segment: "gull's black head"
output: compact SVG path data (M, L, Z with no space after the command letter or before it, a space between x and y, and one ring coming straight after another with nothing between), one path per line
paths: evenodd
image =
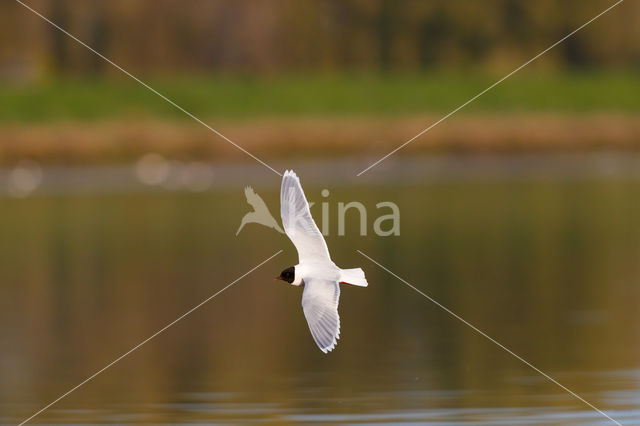
M282 271L279 277L276 277L276 280L282 280L292 284L295 278L295 268L292 266Z

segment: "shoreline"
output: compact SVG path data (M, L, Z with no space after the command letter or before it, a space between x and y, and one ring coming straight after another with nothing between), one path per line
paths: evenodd
M116 120L96 122L58 122L39 124L0 124L0 166L10 166L23 159L31 159L44 164L70 165L117 164L130 162L147 153L154 152L172 159L222 162L252 161L236 148L197 123L174 120ZM606 150L633 152L640 151L640 121L637 114L600 112L585 114L461 114L443 122L399 152L399 156L428 155L466 155L592 152ZM355 116L338 117L301 117L282 119L204 120L236 143L266 161L283 158L305 157L382 156L439 119L441 115L425 114L397 117Z

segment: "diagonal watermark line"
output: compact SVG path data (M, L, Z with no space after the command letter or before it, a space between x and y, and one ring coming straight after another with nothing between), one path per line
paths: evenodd
M244 153L252 158L278 175L282 177L282 174L259 158L218 131L178 104L129 72L108 58L61 27L43 15L20 0L14 0L18 3L60 31L101 58L120 71L179 110L205 127L218 136L231 144Z
M360 176L403 148L407 145L423 135L480 97L510 77L560 44L617 6L625 0L619 0L606 9L547 48L503 77L462 104L429 126L413 137L403 143L381 158L357 174L357 176Z
M136 350L196 310L223 292L254 271L262 266L281 253L282 249L275 253L221 289L190 309L180 316L123 354L63 394L53 401L42 408L20 423L19 426L23 425L61 400L103 372Z
M411 284L361 251L355 250L360 254L385 271L396 278L421 295L481 335L511 355L543 376L573 396L617 425L622 426L620 423L598 408L556 380L552 377L529 362L469 322L454 312L431 297Z

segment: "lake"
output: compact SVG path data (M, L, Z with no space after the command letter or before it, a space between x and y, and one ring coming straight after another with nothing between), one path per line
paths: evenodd
M300 306L301 290L272 280L281 270L298 262L296 252L286 236L257 224L248 224L235 236L242 216L250 210L242 190L252 184L277 218L279 214L278 175L223 166L206 191L192 192L168 185L150 189L129 182L130 169L44 170L41 189L24 198L2 197L0 208L0 422L17 424L276 252L283 252L35 418L34 423L93 423L342 424L605 425L611 422L358 253L366 254L625 425L640 424L640 180L627 160L619 157L618 166L594 173L591 159L557 163L538 159L528 174L524 165L496 159L479 166L462 162L428 175L410 172L420 165L392 163L380 172L397 180L371 177L341 179L336 171L324 183L319 166L303 165L298 171L318 222L323 202L327 204L330 248L334 261L341 267L363 267L370 285L366 288L343 286L340 305L341 337L335 350L325 356L313 343ZM373 233L373 222L383 212L374 206L381 201L395 202L400 210L400 235L380 237ZM367 208L366 235L361 237L359 219L353 210L347 214L345 236L338 236L338 202L359 201Z

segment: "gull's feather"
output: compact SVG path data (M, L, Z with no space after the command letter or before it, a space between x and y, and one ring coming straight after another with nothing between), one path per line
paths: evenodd
M308 203L297 175L292 171L285 171L283 178L281 189L281 214L283 225L285 232L289 237L297 249L300 263L307 262L331 262L329 252L324 238L313 219L310 212Z
M321 350L326 353L334 349L340 334L340 320L338 312L338 305L340 293L340 289L338 283L327 280L317 279L312 278L305 281L305 285L302 300L302 305L305 317L312 335L316 343Z

